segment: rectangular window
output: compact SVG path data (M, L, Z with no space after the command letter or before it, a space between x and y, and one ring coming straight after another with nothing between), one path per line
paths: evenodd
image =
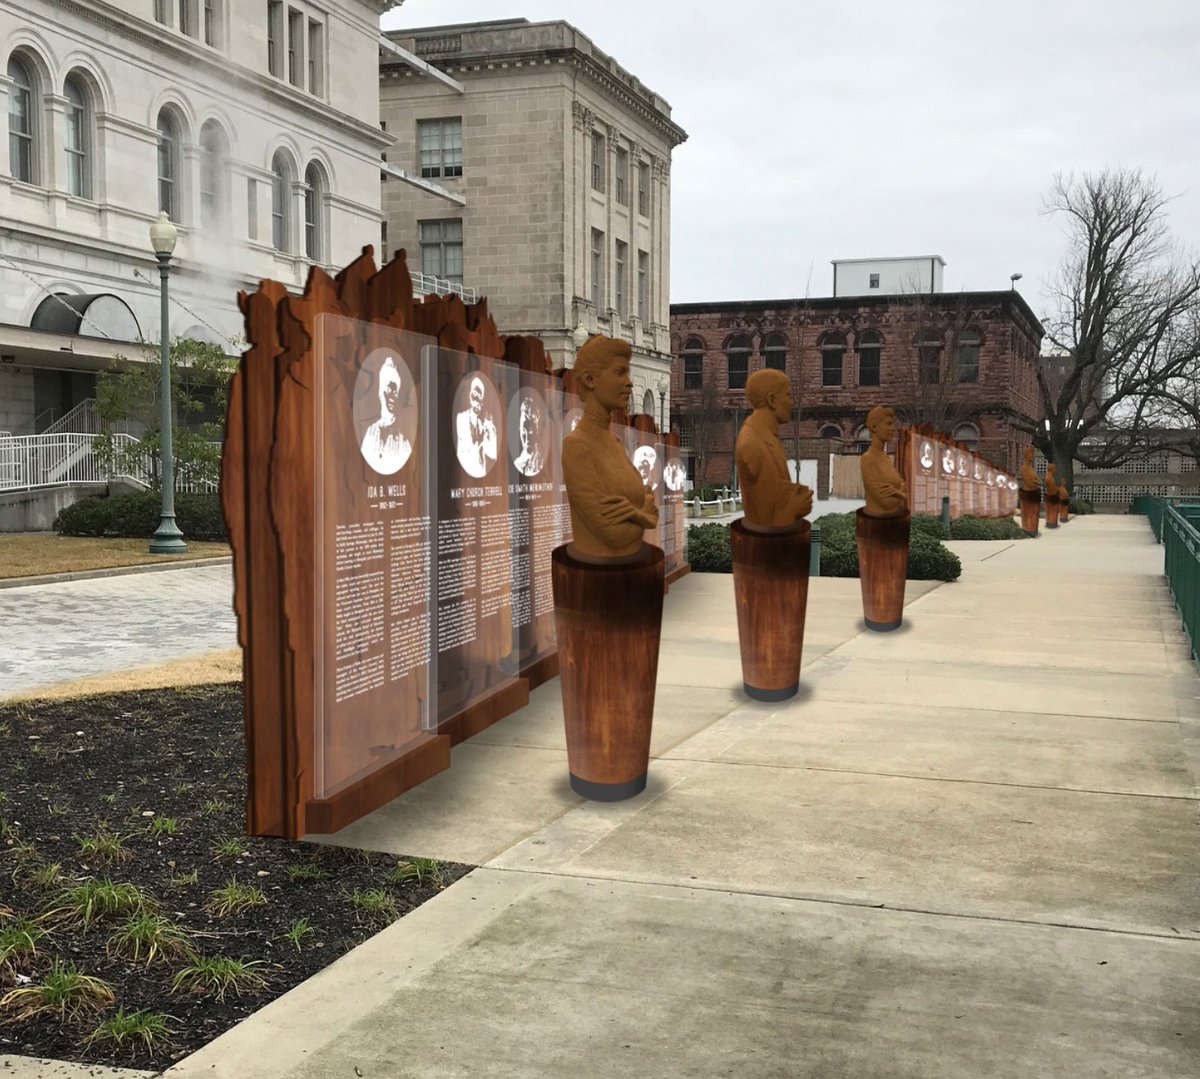
M288 23L287 58L288 68L288 81L295 86L302 86L303 40L305 18L302 12L289 8Z
M925 385L939 384L941 377L940 365L941 361L941 345L928 343L918 346L919 368L919 383Z
M248 237L252 240L258 240L258 204L257 181L251 178L247 182L247 229Z
M618 203L625 205L629 204L628 188L629 155L625 149L619 147L616 151L615 184L615 196Z
M648 310L649 264L649 256L647 252L638 251L638 276L637 305L638 317L644 324L647 320Z
M166 25L171 25L171 0L155 0L155 19L160 23Z
M684 381L683 386L684 390L701 389L703 382L703 356L684 356Z
M728 389L744 389L748 378L750 353L746 351L731 351L727 354L728 364Z
M388 179L388 174L386 170L381 170L381 180L385 183ZM380 123L381 130L386 133L387 131L387 122L381 120ZM381 161L386 162L387 160L387 155L386 151L382 151L380 155Z
M282 0L268 0L268 69L270 74L281 78L283 69L284 15Z
M276 250L285 251L287 247L287 228L286 207L287 187L284 177L278 173L274 173L272 180L272 244Z
M461 218L419 222L422 272L461 285L463 281L463 231Z
M205 44L216 47L217 41L216 0L204 0L203 7L203 27Z
M324 53L324 29L322 24L314 20L308 20L308 88L310 93L319 97L324 94L324 86L323 73L325 60Z
M28 183L33 183L33 132L32 93L29 86L14 82L9 91L9 128L10 172L15 179Z
M591 177L591 185L594 190L602 193L605 189L606 157L605 140L604 135L594 131L591 138L592 146Z
M388 261L388 231L387 220L381 221L381 245L382 265Z
M869 276L869 289L878 289L880 286L880 275L877 273L871 273Z
M626 307L626 279L627 257L628 248L626 244L620 241L616 241L615 246L615 308L620 318L624 318L627 312Z
M594 228L591 232L591 301L598 312L602 310L605 292L604 287L604 233Z
M650 167L649 163L638 163L638 212L641 216L648 217L649 213Z
M453 178L463 176L463 150L461 117L418 121L419 174L424 178Z
M179 0L179 29L181 33L190 36L196 36L196 27L194 18L193 5L196 0Z
M838 348L823 348L822 353L822 385L828 387L841 386L843 379L843 350Z
M977 383L979 376L980 352L980 345L978 337L972 337L961 340L957 352L957 380L961 383Z
M877 347L859 347L859 386L880 386L880 360L881 350Z
M68 87L66 111L66 137L65 148L67 159L68 194L82 198L89 198L87 159L87 135L86 110L82 103L71 96L71 83Z

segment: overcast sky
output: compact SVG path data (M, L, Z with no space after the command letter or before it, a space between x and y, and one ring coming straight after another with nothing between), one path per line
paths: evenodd
M667 101L690 138L674 152L672 171L672 302L830 295L831 259L939 254L946 260L945 289L1007 289L1011 272L1025 274L1017 287L1040 315L1045 313L1044 288L1065 248L1060 226L1040 211L1055 171L1090 171L1113 165L1143 167L1176 199L1170 206L1171 231L1188 247L1200 246L1200 2L1193 0L800 0L409 0L382 20L386 29L516 17L567 20Z

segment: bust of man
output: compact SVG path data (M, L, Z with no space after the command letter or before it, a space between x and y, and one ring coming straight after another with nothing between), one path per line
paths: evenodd
M790 421L793 406L788 377L777 369L762 369L751 375L745 387L746 396L754 411L743 424L735 445L735 459L740 480L744 511L744 526L752 531L774 531L789 528L812 510L812 493L810 489L791 480L786 457L778 432L781 424Z
M1059 491L1055 473L1056 469L1054 463L1048 464L1045 479L1045 490L1048 498L1054 498L1058 497Z
M1029 492L1040 490L1041 484L1033 464L1035 452L1033 446L1025 447L1023 463L1020 472L1020 486L1022 490Z
M861 466L866 503L865 511L868 516L885 518L903 515L908 508L908 495L906 485L885 451L885 445L895 437L895 417L893 409L880 405L872 409L867 416L867 427L871 437L871 448L862 456Z

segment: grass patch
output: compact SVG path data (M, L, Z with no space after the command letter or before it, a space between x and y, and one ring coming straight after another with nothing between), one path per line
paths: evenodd
M0 974L9 977L19 968L37 957L37 944L48 935L46 929L33 920L25 916L15 916L0 924Z
M400 916L392 895L385 889L362 889L354 889L348 896L349 901L361 919L372 922L392 922Z
M102 979L81 973L73 964L57 961L40 984L14 989L0 999L0 1011L13 1013L14 1020L19 1022L46 1013L55 1014L61 1022L88 1012L98 1012L115 999L111 986Z
M99 1024L86 1039L85 1046L135 1047L149 1054L153 1052L156 1045L170 1038L174 1031L167 1016L144 1009L130 1013L126 1012L124 1006L120 1006L115 1014Z
M153 837L173 836L179 831L179 823L176 818L161 816L156 816L151 822L148 830Z
M234 838L221 841L213 846L213 855L218 858L238 858L247 852L244 839Z
M310 925L307 918L301 918L293 922L281 939L285 940L294 945L297 951L301 951L301 940L314 933L315 929Z
M287 879L293 883L316 883L328 879L329 873L319 867L311 865L289 865L286 871Z
M114 883L109 877L102 880L90 879L61 892L47 911L47 917L86 928L94 922L114 916L140 914L157 909L157 903L136 885L129 883Z
M440 864L436 859L416 858L399 863L389 875L389 880L394 883L403 883L410 880L414 880L421 884L428 882L441 889L445 886Z
M211 892L204 908L219 917L240 914L253 908L265 906L267 902L266 896L259 887L230 880L222 887Z
M161 562L163 557L149 554L147 541L140 539L73 537L44 533L0 535L0 578L10 578L87 570L102 569ZM228 544L187 540L187 554L171 558L188 559L228 556L232 552Z
M101 826L92 836L78 838L81 859L101 864L122 863L131 859L134 855L125 845L125 837L112 833L105 826Z
M187 935L168 919L157 914L147 912L135 916L111 935L106 946L106 952L110 955L118 955L140 963L143 954L148 967L156 957L169 960L184 957L191 953L191 942Z
M240 997L244 993L257 991L266 987L267 979L255 969L264 965L261 961L247 961L222 957L195 956L191 964L176 974L172 982L172 992L185 992L202 996L213 996L222 1002L229 991Z
M209 817L219 815L229 811L230 807L229 803L221 799L210 799L204 803L201 809L202 814Z

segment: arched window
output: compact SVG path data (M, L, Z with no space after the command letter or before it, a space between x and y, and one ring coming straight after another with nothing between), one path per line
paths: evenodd
M957 350L957 381L961 383L978 383L981 341L981 336L978 330L970 327L960 335Z
M281 151L277 151L272 160L272 243L276 250L285 251L290 250L290 234L288 206L291 184L291 171L286 155Z
M726 344L728 389L741 389L745 387L749 372L749 363L751 352L750 339L744 335L733 335Z
M181 149L180 126L168 110L164 109L159 112L157 124L158 136L158 172L159 210L166 213L172 221L179 221L182 202L179 179L180 175Z
M200 197L201 223L204 228L212 229L222 228L227 220L225 172L226 143L221 128L215 120L209 120L202 126L200 134Z
M938 384L941 380L941 358L944 341L941 335L934 329L919 335L915 341L918 357L918 373L919 383L923 385Z
M67 77L64 84L64 96L66 100L65 118L65 144L68 194L81 198L92 198L90 129L91 124L89 96L80 77L73 74Z
M642 405L642 412L647 415L655 418L655 404L653 391L647 389L644 394Z
M865 454L870 449L871 443L871 433L865 425L862 425L857 428L855 435L855 444L856 452L860 455Z
M705 344L701 338L692 336L687 339L682 352L683 378L683 390L701 389L703 385L703 371Z
M316 162L312 162L306 167L305 176L304 207L305 225L305 251L308 258L315 262L326 261L324 241L324 210L326 190L323 171Z
M843 439L841 430L837 425L831 424L826 424L821 428L819 437L824 439L839 440Z
M860 333L857 340L858 362L858 386L880 386L881 336L875 330L867 330Z
M828 332L822 336L819 346L821 351L822 361L822 386L841 386L843 381L843 360L846 347L844 335L834 332Z
M769 369L773 369L786 372L787 354L787 348L786 339L782 333L771 333L766 336L763 344L764 366Z
M37 124L36 115L37 85L29 65L19 56L14 54L8 59L7 74L11 82L9 90L9 136L10 174L16 180L31 184L37 182Z
M964 444L971 452L976 452L978 448L979 430L977 426L971 423L964 423L959 425L955 428L953 436L954 440Z

